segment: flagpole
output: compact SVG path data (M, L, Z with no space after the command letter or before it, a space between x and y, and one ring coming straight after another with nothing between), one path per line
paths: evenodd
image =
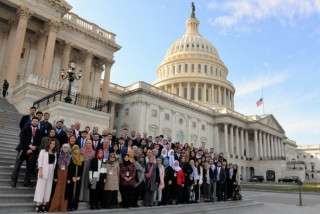
M263 83L262 86L262 94L263 108L263 116L265 114L264 103L265 102L263 92Z

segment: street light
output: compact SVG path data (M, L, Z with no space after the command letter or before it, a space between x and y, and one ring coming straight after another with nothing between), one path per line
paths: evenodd
M68 92L68 96L64 99L66 103L71 103L72 100L70 96L71 92L71 86L73 81L75 80L79 80L82 76L82 72L80 69L76 75L75 69L76 71L76 61L74 60L70 60L68 66L67 70L65 71L63 68L60 72L60 76L61 74L62 79L68 79L69 81Z

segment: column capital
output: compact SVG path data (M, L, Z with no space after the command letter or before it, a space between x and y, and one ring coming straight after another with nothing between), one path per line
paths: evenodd
M96 60L96 62L95 60L93 64L96 71L97 72L102 72L104 70L103 67L104 62L101 60Z
M35 35L38 40L41 39L45 39L47 35L47 31L46 33L44 30L40 30L36 32Z
M60 30L61 24L62 26L61 22L53 20L48 21L45 25L46 29L50 32L54 32L56 33Z
M17 19L9 19L8 24L10 27L15 26L13 25L17 25L18 21Z
M71 51L73 46L73 44L69 41L64 41L63 43L62 41L63 48L64 46L63 51Z
M33 13L33 11L32 11L28 8L24 6L20 6L17 11L17 15L18 14L20 19L23 18L21 19L29 20Z

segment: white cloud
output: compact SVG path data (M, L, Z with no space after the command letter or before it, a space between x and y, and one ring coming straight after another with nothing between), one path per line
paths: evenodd
M314 14L320 14L320 0L227 0L223 1L213 0L206 6L210 10L221 10L224 12L228 13L228 15L219 16L209 22L213 25L221 25L225 27L230 27L235 26L243 21L249 23L255 22L261 20L267 19L271 17L277 18L282 25L286 25L286 22L289 21L290 25L293 25L293 18L297 17L302 18L308 17Z
M240 96L248 94L262 89L262 84L264 88L265 88L269 86L281 83L286 80L289 76L288 72L284 72L272 73L269 72L264 75L260 75L256 77L248 79L244 79L240 82L235 83L235 88L237 89L236 94L236 96ZM268 66L268 63L264 63L267 64Z

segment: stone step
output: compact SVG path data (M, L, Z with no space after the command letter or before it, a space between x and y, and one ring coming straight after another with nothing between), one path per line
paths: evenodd
M15 148L11 147L4 147L0 149L0 152L5 152L9 153L16 154L16 152ZM1 141L0 140L0 145L3 145Z
M27 213L25 212L32 213L30 212L35 213L35 204L34 202L16 203L10 202L6 203L0 202L0 210L4 213Z
M28 187L23 187L13 188L10 186L0 186L0 193L3 194L34 194L35 190L35 189Z
M0 159L0 166L7 166L14 165L16 161L14 160L16 159L10 159L2 158L4 159Z
M27 202L31 202L33 201L34 193L34 192L30 194L0 194L0 199L1 203L9 203L14 201L18 201L20 203ZM35 190L34 188L33 191ZM31 187L30 189L32 189ZM18 206L18 203L17 204Z
M0 172L0 179L8 179L8 181L11 180L11 177L13 169L12 169L10 173L10 171L8 172ZM19 177L17 178L23 180L25 175L25 169L22 173L22 171L19 172ZM35 180L37 179L33 176L30 177L33 178ZM1 190L0 192L1 194Z
M0 186L10 186L11 183L11 179L0 179ZM23 187L24 180L23 179L19 179L17 183L17 188ZM36 184L36 180L32 178L31 179L31 183L35 186ZM0 201L1 203L1 198Z
M20 129L18 130L19 129L15 130L4 130L0 129L0 135L3 136L19 136L20 132Z
M9 165L7 166L0 166L0 172L7 172L12 173L14 166L15 165ZM24 163L21 167L20 172L20 174L25 173L26 167Z

